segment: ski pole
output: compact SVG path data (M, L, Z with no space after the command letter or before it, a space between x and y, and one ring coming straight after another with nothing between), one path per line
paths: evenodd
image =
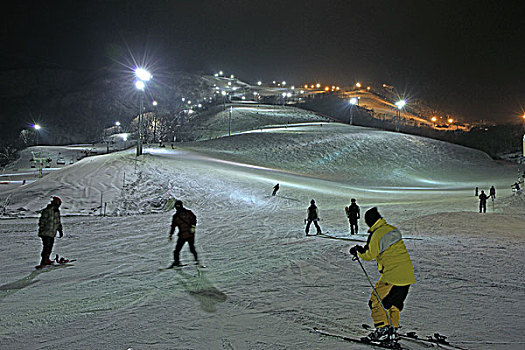
M393 328L393 323L388 312L384 306L382 300L368 275L358 256L356 255L351 259L358 262L362 269L367 279L375 294L375 295L379 302L383 310L384 311L388 321Z

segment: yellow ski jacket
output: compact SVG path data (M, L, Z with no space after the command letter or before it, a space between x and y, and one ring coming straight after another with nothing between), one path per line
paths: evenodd
M368 230L370 234L368 238L364 253L357 253L362 260L370 261L375 259L378 265L378 269L381 275L380 281L400 286L409 285L415 283L414 269L409 254L403 241L401 233L398 229L391 225L387 224L385 220L381 218Z

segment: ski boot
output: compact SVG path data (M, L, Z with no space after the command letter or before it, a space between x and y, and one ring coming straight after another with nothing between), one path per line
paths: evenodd
M396 331L396 329L390 326L384 326L386 327L377 328L372 332L365 337L360 339L366 342L378 342L390 348L395 349L400 347L398 343L399 337Z

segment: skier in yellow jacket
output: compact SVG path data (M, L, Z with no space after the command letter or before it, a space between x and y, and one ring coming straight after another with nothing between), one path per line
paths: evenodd
M395 331L399 326L399 314L402 309L411 284L415 283L414 269L410 257L399 230L385 221L379 213L376 207L368 210L365 214L365 222L370 227L367 242L364 247L357 245L350 249L351 254L367 261L376 260L381 277L375 286L375 291L372 291L369 303L372 318L376 327L375 331L368 335L368 339L377 341L391 340L396 338ZM381 302L377 299L376 290ZM388 311L388 317L384 310ZM380 305L382 301L384 308Z

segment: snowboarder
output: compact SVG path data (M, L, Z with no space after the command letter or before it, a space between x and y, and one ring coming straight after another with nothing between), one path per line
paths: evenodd
M183 207L183 202L180 200L176 200L174 205L177 212L173 216L172 223L169 235L169 239L171 242L175 228L178 228L178 238L174 252L174 261L170 267L180 267L181 265L179 256L184 244L188 241L189 248L193 255L195 260L195 264L199 265L198 255L195 249L194 245L196 226L196 222L197 222L195 214L190 210Z
M48 257L50 257L56 235L59 231L59 238L63 237L63 230L59 208L62 202L60 198L56 196L54 196L49 204L41 212L38 225L39 229L38 235L42 240L43 248L41 254L41 259L40 264L36 267L39 268L53 264L53 261Z
M273 188L272 196L275 196L278 191L280 186L279 187L279 183L277 183Z
M322 234L321 229L318 223L319 219L317 205L316 207L315 202L313 198L311 201L311 205L308 207L307 212L307 219L304 220L308 223L306 223L306 227L305 232L308 236L311 223L313 222L317 230L317 235Z
M496 191L494 186L491 186L490 191L489 189L489 194L491 195L489 195L493 201L495 200L496 196Z
M366 338L373 341L395 341L397 337L396 331L399 326L399 315L402 310L411 284L415 283L414 269L410 257L399 230L385 221L379 213L376 207L368 210L365 214L365 222L371 228L367 230L370 234L364 247L357 245L350 249L350 254L367 261L376 260L381 277L375 286L370 298L369 305L375 328Z
M481 190L481 192L478 198L479 198L480 202L479 207L479 212L482 213L486 213L486 202L489 197L485 194L483 190Z
M351 200L351 204L349 207L345 207L346 215L349 220L350 228L350 232L352 236L354 233L354 227L355 229L355 234L358 234L358 219L360 219L360 208L356 203L356 199L352 198Z
M477 187L475 187L475 197L478 197L479 193L479 188Z

